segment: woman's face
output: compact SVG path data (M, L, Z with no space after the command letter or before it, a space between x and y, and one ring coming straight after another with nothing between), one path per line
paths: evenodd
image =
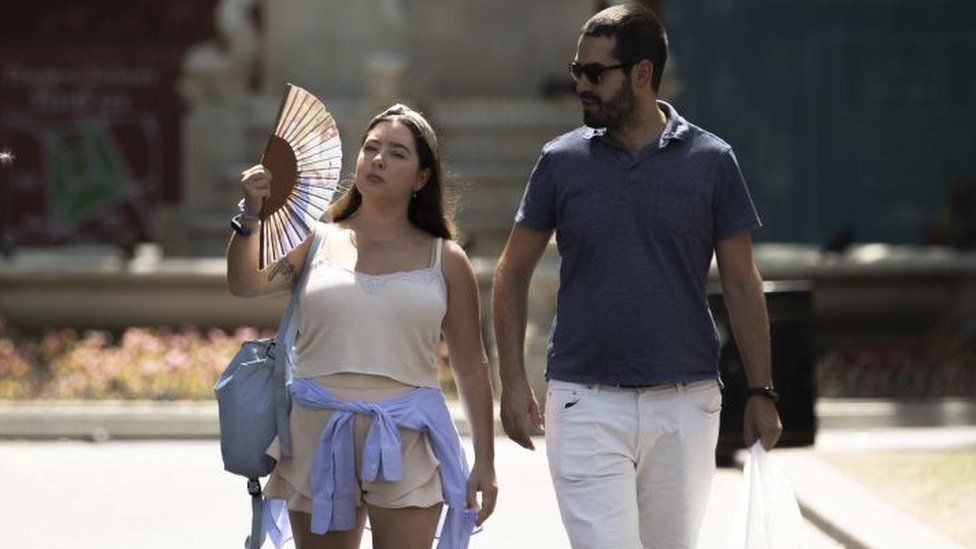
M413 194L426 184L430 170L419 168L419 157L414 136L409 128L397 120L381 122L368 131L357 158L355 184L363 196L376 199L409 201Z

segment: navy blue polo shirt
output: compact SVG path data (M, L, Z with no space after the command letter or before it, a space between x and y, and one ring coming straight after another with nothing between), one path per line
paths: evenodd
M658 103L669 118L660 138L635 155L604 137L604 131L581 127L546 143L531 176L514 221L534 230L555 230L561 262L556 316L549 336L547 378L582 383L654 384L693 381L717 377L720 342L707 301L707 278L716 243L735 234L762 226L731 147L720 138L686 121L667 102Z

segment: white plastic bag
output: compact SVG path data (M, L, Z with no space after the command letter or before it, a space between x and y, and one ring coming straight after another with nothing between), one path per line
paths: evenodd
M792 549L803 547L802 539L802 520L797 502L790 484L781 472L770 463L766 452L758 440L751 448L744 467L744 489L732 528L728 549Z

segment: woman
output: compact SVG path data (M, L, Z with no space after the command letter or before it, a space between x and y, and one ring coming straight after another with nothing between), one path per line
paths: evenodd
M398 104L373 118L362 139L352 185L329 209L332 224L318 224L325 236L318 250L311 250L311 237L265 272L258 272L258 239L240 234L257 228L253 215L242 215L228 251L228 280L232 294L252 297L292 289L308 253L314 253L306 289L300 299L291 417L292 458L280 459L264 490L269 498L284 499L298 548L358 549L367 516L375 548L430 548L444 504L449 506L440 546L466 546L472 524L465 525L452 502L460 485L461 511L479 525L492 513L497 492L494 469L492 402L487 360L481 338L477 284L470 262L452 237L453 228L444 206L444 183L435 134L421 114ZM454 378L466 407L474 438L475 461L465 482L466 467L436 379L434 351L442 333L446 339ZM259 212L263 199L270 196L271 173L260 164L242 173L245 212ZM388 447L376 442L392 421L399 436L399 456L390 456ZM278 459L277 447L273 444L268 453ZM481 492L480 511L475 497Z

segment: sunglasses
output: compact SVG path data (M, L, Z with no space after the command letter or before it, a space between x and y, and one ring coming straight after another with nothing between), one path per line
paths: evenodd
M636 62L624 63L610 66L606 66L596 63L581 64L576 62L572 62L568 66L570 74L575 81L579 81L584 75L593 85L599 85L604 73L610 70L617 69L629 70Z

